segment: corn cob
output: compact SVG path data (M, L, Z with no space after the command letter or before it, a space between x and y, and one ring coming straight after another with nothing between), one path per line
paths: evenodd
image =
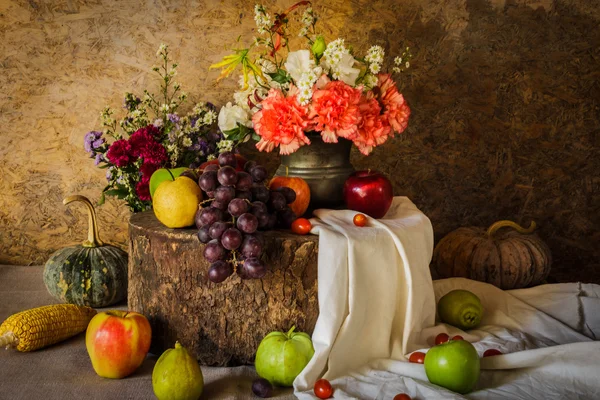
M6 319L0 326L0 347L14 347L18 350L24 352L36 350L66 339L86 330L88 324L97 311L89 307L69 304L60 304L39 307L14 314Z

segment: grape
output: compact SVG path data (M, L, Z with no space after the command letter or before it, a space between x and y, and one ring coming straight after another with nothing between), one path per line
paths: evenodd
M233 269L232 265L227 262L219 260L213 263L212 263L208 271L208 278L211 282L216 283L221 283L226 279L233 274Z
M228 210L231 215L235 217L238 217L248 211L249 205L247 201L243 199L235 198L230 202L228 206Z
M277 189L277 191L283 194L286 200L287 204L290 204L296 200L296 192L292 189L288 187L281 187Z
M218 162L221 167L226 166L237 167L237 158L236 158L234 153L229 151L228 152L224 152L219 155L218 158Z
M184 171L180 176L184 176L189 178L196 182L199 180L199 177L196 171L192 169L188 169Z
M215 190L214 197L215 200L222 203L226 205L235 197L235 190L233 187L227 186L220 186Z
M205 171L198 180L198 184L203 191L208 192L214 191L218 187L217 175L217 171Z
M227 222L217 221L210 226L209 230L209 234L212 239L219 239L225 230L229 228L230 226Z
M267 273L267 269L263 262L259 259L255 257L244 260L243 265L244 272L251 278L255 279L259 279L263 277Z
M290 209L287 207L282 211L278 212L278 222L280 227L285 229L289 229L292 223L297 217L295 213Z
M204 172L211 171L217 171L219 170L219 166L216 164L208 164L210 165L206 165L203 170Z
M255 215L256 215L257 212L262 212L267 213L268 211L266 204L260 201L254 201L251 205L249 212L250 212Z
M250 191L237 191L236 194L236 198L250 200L252 199L252 195Z
M222 211L225 211L227 208L227 204L222 202L216 201L216 200L211 203L211 207L217 208L218 209Z
M257 219L258 223L258 227L259 229L263 229L267 227L269 223L269 213L258 210L254 214Z
M244 171L248 172L258 164L254 161L250 160L251 161L247 161L244 165Z
M270 192L265 186L256 184L258 185L254 185L251 189L252 197L254 201L260 201L264 203L268 202L268 201L270 197Z
M237 228L243 232L250 234L256 231L258 227L258 221L257 217L252 214L248 213L243 213L245 214L240 215L237 221Z
M276 214L268 214L268 222L266 226L265 227L266 230L270 230L275 228L277 224L278 219Z
M221 167L217 173L217 178L219 183L224 186L234 186L237 181L237 173L233 167L229 166L224 166L226 167Z
M257 236L253 235L245 235L240 248L240 251L243 256L247 258L258 257L261 255L263 247L261 241Z
M248 173L243 171L241 171L237 173L238 177L236 185L236 189L239 190L250 190L253 184L253 180L252 176Z
M205 225L198 230L198 234L197 235L200 241L200 242L205 244L209 242L211 239L211 238L208 231L210 226L209 225Z
M234 228L229 228L222 233L221 239L221 243L224 248L228 250L234 250L238 248L241 244L242 240L242 234L238 229Z
M250 169L249 172L255 182L259 183L264 181L267 177L267 171L263 166L257 165Z
M273 388L270 382L264 378L260 378L253 381L252 388L252 392L257 396L263 398L268 398L272 396Z
M196 214L195 222L197 227L200 228L206 225L211 225L216 222L222 220L223 215L222 211L216 208L212 207L208 207L204 208L201 208Z
M286 200L283 194L279 192L275 191L271 191L270 196L270 198L267 204L271 209L276 211L280 211L284 210L287 204Z
M208 191L210 192L206 192L206 193L209 199L210 198L214 198L214 195L215 191Z
M218 240L214 239L206 244L204 251L204 256L207 261L213 262L224 259L226 254L225 248L220 244Z

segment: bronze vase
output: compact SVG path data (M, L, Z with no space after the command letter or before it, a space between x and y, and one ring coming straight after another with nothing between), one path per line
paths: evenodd
M300 147L297 151L289 155L281 155L281 164L274 175L281 176L288 176L304 178L311 190L311 198L309 210L320 208L337 208L343 204L343 189L346 179L355 171L350 161L350 153L352 142L348 140L340 138L338 143L327 143L323 142L320 135L310 135L311 144Z

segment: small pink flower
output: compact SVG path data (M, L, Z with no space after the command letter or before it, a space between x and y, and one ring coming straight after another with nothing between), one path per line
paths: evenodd
M312 101L312 111L309 117L314 118L315 126L315 130L320 132L324 142L331 143L338 143L338 137L340 137L352 140L357 134L357 126L361 118L359 107L362 92L362 88L354 88L341 81L331 81L326 84L323 89L316 90L313 94Z
M118 167L124 167L128 165L135 159L131 153L131 146L129 142L123 138L112 143L107 151L106 156L110 162Z
M383 115L388 121L391 126L396 133L401 133L406 129L411 111L404 99L403 95L398 92L396 85L389 74L378 74L378 84L380 91L380 102L383 106Z
M305 144L310 144L310 140L305 136L304 132L309 125L308 111L307 107L303 106L298 102L297 97L298 89L291 84L287 97L279 89L271 89L266 97L261 103L262 109L253 115L252 119L254 130L262 139L255 145L259 150L269 152L273 150L275 146L280 145L280 153L286 155L294 152L301 146Z
M361 102L359 106L362 117L361 121L358 126L358 135L352 140L362 154L369 155L375 146L382 144L386 141L391 132L391 128L388 121L381 116L381 108L378 102L374 97L372 92L368 92L365 96L362 97Z

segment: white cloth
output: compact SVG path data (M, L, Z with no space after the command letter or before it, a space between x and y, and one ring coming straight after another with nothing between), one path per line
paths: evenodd
M319 234L318 287L320 313L313 335L315 356L294 382L295 394L300 399L315 399L312 389L315 381L323 377L333 382L335 399L390 399L399 393L407 393L415 399L600 399L600 342L593 342L600 334L600 285L558 284L504 292L491 285L460 278L432 281L429 268L433 247L433 233L430 220L406 197L396 197L386 216L380 220L369 219L369 226L360 228L353 225L352 219L356 212L347 210L316 210L312 233ZM487 348L495 348L506 354L481 359L482 374L475 391L463 397L428 382L423 365L407 363L408 354L416 350L427 351L439 332L460 334L475 345L481 356ZM483 320L476 330L465 332L435 321L435 306L442 295L456 288L470 290L479 296L485 309Z

